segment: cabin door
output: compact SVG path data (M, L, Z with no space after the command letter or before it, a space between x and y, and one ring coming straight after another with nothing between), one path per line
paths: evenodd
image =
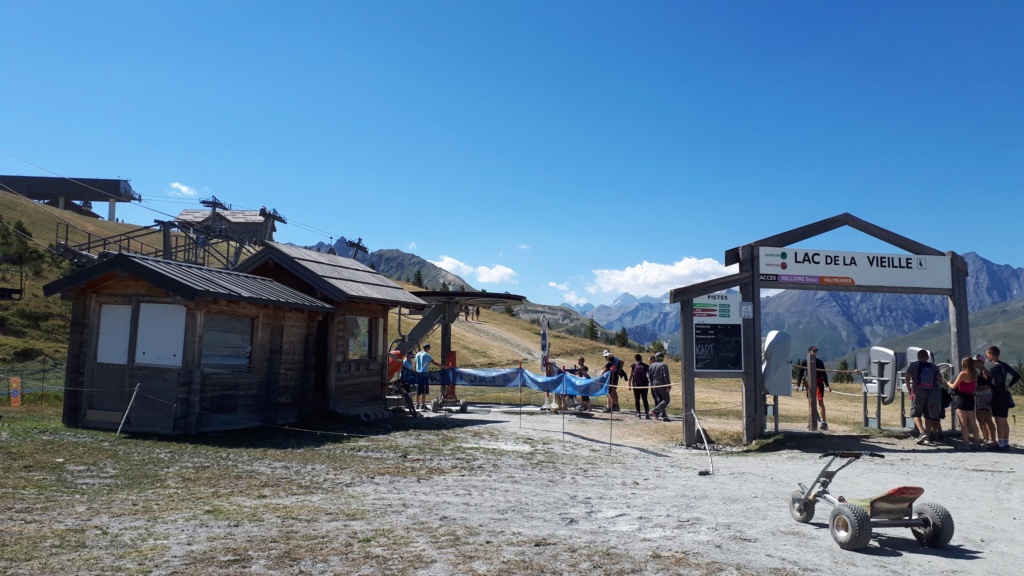
M132 307L128 305L115 305L105 304L100 306L100 316L98 329L95 366L90 384L85 393L87 409L93 410L123 412L126 408L129 395L128 384L128 369L129 347Z

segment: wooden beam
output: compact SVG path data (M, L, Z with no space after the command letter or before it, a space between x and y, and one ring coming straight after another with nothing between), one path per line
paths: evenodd
M848 226L913 254L920 255L943 255L941 251L905 237L861 219L848 212L752 242L748 246L786 247L844 226ZM736 247L725 251L725 266L740 263L740 248Z

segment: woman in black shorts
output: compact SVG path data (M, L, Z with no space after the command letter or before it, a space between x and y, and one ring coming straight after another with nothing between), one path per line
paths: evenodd
M974 357L975 366L978 370L977 387L975 391L975 411L978 424L985 448L991 448L996 446L996 429L992 414L992 399L993 393L988 371L985 367L985 357L979 354Z
M975 402L974 393L977 386L978 373L974 360L970 355L962 359L960 372L954 381L949 384L950 389L956 394L955 401L956 414L961 426L963 449L975 450L972 440L979 443L975 413Z

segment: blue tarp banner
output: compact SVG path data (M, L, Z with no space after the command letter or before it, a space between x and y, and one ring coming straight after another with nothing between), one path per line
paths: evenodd
M452 384L468 386L511 387L527 387L535 390L560 394L591 396L607 396L608 390L609 374L589 379L581 378L568 373L562 373L555 376L539 376L523 369L448 369L432 372L420 373L403 368L399 380L412 384L432 384L445 385Z

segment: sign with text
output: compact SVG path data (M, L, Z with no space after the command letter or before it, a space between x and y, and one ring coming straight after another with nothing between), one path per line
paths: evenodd
M694 353L693 364L695 372L710 371L732 371L743 372L743 330L741 314L741 295L720 293L693 298Z
M949 256L844 252L794 248L759 247L760 260L759 273L761 282L771 282L828 286L855 285L889 287L952 289L951 260Z

